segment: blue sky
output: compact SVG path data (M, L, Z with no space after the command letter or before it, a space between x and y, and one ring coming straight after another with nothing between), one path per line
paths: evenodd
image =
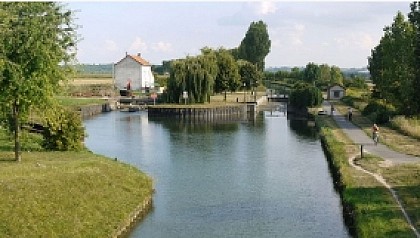
M77 57L80 63L115 63L125 56L125 53L134 54L141 53L142 57L154 64L161 64L163 60L167 60L195 55L205 46L213 48L230 48L237 47L243 38L251 22L262 20L267 24L271 43L271 51L266 58L266 66L304 66L309 62L333 65L346 68L353 67L365 67L372 50L379 42L385 26L391 25L396 14L400 10L405 16L410 11L409 2L341 2L305 1L301 2L269 1L232 2L216 1L193 2L189 1L164 1L160 2L144 1L124 2L110 1L78 2L66 2L68 9L75 10L75 23L81 27L77 30L81 40L78 44Z

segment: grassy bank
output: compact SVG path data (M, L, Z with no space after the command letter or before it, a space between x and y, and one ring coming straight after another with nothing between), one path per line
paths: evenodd
M13 162L13 153L9 150L11 146L5 135L4 131L0 130L0 142L2 146L0 150L0 237L108 237L124 225L131 212L152 193L152 181L148 176L131 166L86 151L80 152L26 152L22 154L23 161L19 163ZM30 146L26 146L27 150L31 150Z
M323 143L336 183L338 189L342 198L343 205L346 215L346 220L354 236L359 237L416 237L413 233L406 222L402 213L399 209L390 192L380 184L371 176L356 170L349 165L348 158L357 154L359 149L357 146L353 145L350 141L329 116L316 116L317 124L320 128ZM384 173L399 179L402 188L414 188L417 192L404 191L410 194L403 200L411 215L415 220L417 227L419 226L418 212L420 208L417 197L418 199L419 177L418 170L409 172L414 177L406 176L405 180L401 179L404 174L399 172L399 167L388 167L388 172ZM358 162L364 164L372 160L364 158ZM377 163L375 168L380 169L381 164ZM371 167L366 168L370 170L375 170ZM388 179L391 177L384 176Z

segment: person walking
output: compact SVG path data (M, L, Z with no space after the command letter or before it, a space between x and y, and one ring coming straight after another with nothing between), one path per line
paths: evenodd
M348 112L348 120L351 121L352 121L352 109L353 108L349 107Z
M379 138L379 128L376 123L374 123L372 129L372 133L374 134L372 134L375 145L377 145Z

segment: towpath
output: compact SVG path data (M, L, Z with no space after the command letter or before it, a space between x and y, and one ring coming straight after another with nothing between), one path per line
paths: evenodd
M386 160L396 164L403 163L411 163L420 162L420 157L412 156L397 152L380 143L374 145L372 138L367 135L362 129L356 126L352 122L348 121L346 115L341 115L336 109L333 116L333 117L337 124L343 131L354 143L359 145L363 145L364 151L382 158ZM327 100L323 104L323 110L330 114L330 104ZM380 136L379 139L380 142Z
M348 137L356 144L363 145L363 149L369 153L378 156L385 160L396 164L407 163L420 163L420 157L412 156L397 152L380 143L374 145L372 138L367 135L364 131L349 121L347 119L346 115L342 115L336 109L332 115L337 124ZM354 163L355 157L356 156L352 156L349 160L349 164L355 168L363 172L372 176L379 182L385 186L391 193L391 194L397 203L411 229L417 238L420 238L420 233L416 228L413 222L409 216L398 195L395 189L379 174L368 171L360 166ZM328 101L324 101L323 106L323 110L327 112L331 115L331 105Z

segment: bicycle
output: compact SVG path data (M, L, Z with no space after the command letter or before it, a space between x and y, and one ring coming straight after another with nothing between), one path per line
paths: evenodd
M378 144L379 140L379 134L376 130L374 133L373 131L373 139L375 146Z

